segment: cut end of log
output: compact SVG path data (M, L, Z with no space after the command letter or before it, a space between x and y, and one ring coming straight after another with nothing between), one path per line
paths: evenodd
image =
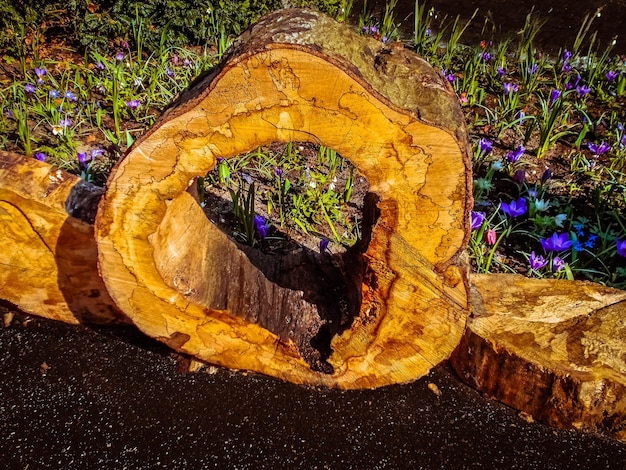
M476 389L530 415L537 420L561 428L572 428L601 433L626 442L626 292L580 281L533 279L509 275L477 275L472 277L472 314L465 334L451 358L451 363L461 378Z
M111 295L136 325L150 336L163 338L180 351L228 367L253 370L299 383L350 388L373 387L417 379L450 354L463 332L467 308L467 269L461 257L469 235L467 219L471 204L469 146L457 98L445 81L426 63L405 49L389 48L317 13L290 9L273 14L242 35L221 65L197 81L118 165L109 179L107 192L100 205L96 223L100 270ZM214 167L218 158L228 158L274 142L314 142L338 151L368 180L380 214L360 252L325 264L307 252L282 260L267 260L260 253L242 250L210 224L187 188Z

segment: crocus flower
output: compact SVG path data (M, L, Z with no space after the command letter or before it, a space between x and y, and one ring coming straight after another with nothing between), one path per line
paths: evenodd
M30 94L34 93L36 89L35 85L29 83L24 86L24 88L25 92L30 95Z
M562 54L562 58L563 62L567 62L571 57L572 53L566 49L564 49Z
M105 70L106 67L103 62L99 61L95 64L95 67L96 69L101 71Z
M54 99L57 99L59 96L59 92L55 89L53 89L49 91L49 96Z
M472 211L470 212L470 216L471 230L475 230L479 229L482 225L484 220L485 220L486 214L483 212Z
M569 235L566 233L560 233L554 232L550 237L539 240L545 252L556 251L561 251L566 250L572 247L572 242L569 238Z
M492 55L488 52L485 51L481 53L480 52L479 57L480 59L486 62L488 62L492 59Z
M551 168L546 168L543 173L541 179L542 183L544 183L552 177L552 171L549 169Z
M608 82L612 82L616 80L619 75L619 72L615 70L611 70L607 72L605 76Z
M283 174L284 173L282 168L278 167L277 166L274 170L275 175L279 177L281 177Z
M523 184L525 180L525 170L523 169L517 169L513 175L513 180L518 184Z
M622 257L626 257L626 239L622 240L616 239L616 244L617 254Z
M37 77L37 83L39 84L43 83L43 78L47 73L47 71L45 67L40 67L42 68L36 67L35 70L34 70Z
M527 206L526 199L521 196L519 199L511 201L510 203L501 203L500 207L501 207L502 211L504 212L512 218L515 218L524 215L528 210Z
M587 148L591 151L594 156L598 156L603 154L609 151L610 149L610 145L606 142L604 141L599 144L593 143L591 142L587 143Z
M527 69L527 71L529 75L533 75L537 72L538 68L538 64L536 63L532 63L534 64L529 65Z
M573 89L577 87L581 79L581 77L582 76L578 75L567 82L566 81L565 88L568 90Z
M525 149L523 145L518 146L514 151L511 151L506 154L506 158L509 162L513 163L518 161L524 153Z
M481 138L478 143L480 153L484 155L488 155L492 150L492 141L489 140L484 138Z
M91 159L87 154L82 152L78 152L77 154L77 158L79 162L79 165L85 169L88 167L89 162Z
M505 94L508 95L512 94L518 91L519 87L515 84L511 82L505 82L503 85Z
M140 105L142 103L138 100L136 99L134 100L126 101L126 103L125 103L128 108L133 110L137 109Z
M487 242L489 245L493 245L496 243L497 239L497 233L495 229L488 229L485 234L485 238Z
M326 252L329 244L329 240L325 238L324 238L320 240L319 247L320 253L322 253L322 254Z
M454 73L448 71L444 69L441 72L444 77L447 81L451 83L454 82L456 77L455 77Z
M505 71L507 70L502 67L497 67L496 72L496 73L499 78L503 78L506 74L507 72Z
M267 236L269 228L269 223L267 223L263 217L259 215L255 215L253 221L255 229L260 240L263 240Z
M534 251L530 254L529 260L529 264L531 269L536 270L538 270L546 266L547 262L540 254L538 257Z
M118 52L115 56L115 59L118 61L123 61L124 59L124 54L122 52Z
M73 92L69 91L67 91L64 93L64 97L70 101L72 102L76 102L77 101L77 97L76 96Z
M582 97L588 94L591 90L588 86L584 85L578 85L577 87L576 85L576 90L579 97Z
M562 259L560 257L556 256L552 261L552 268L553 272L558 272L564 269L566 262Z
M35 152L33 155L34 158L40 161L45 161L45 154L42 152Z
M169 68L167 68L166 73L168 77L173 78L175 77L175 75L174 71Z
M550 93L549 104L551 107L561 95L561 92L557 89L552 89Z

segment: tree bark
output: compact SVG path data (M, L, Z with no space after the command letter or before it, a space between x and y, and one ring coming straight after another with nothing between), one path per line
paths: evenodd
M96 219L99 265L105 284L116 303L141 330L180 351L231 368L248 369L298 383L349 388L373 387L417 379L450 355L464 331L468 300L466 263L462 257L468 238L471 178L468 139L457 98L447 83L425 62L400 46L389 46L359 35L317 12L288 10L270 14L241 36L220 66L198 79L141 141L137 142L112 173ZM368 181L372 192L365 238L344 256L327 262L307 251L297 259L269 260L237 245L213 226L187 188L213 168L218 158L228 158L276 141L305 141L324 144L347 158Z
M530 415L535 419L560 428L572 428L599 432L626 442L626 292L587 282L535 279L509 275L473 275L472 279L471 314L466 332L451 358L452 365L462 379L480 391Z
M2 245L0 252L0 290L2 297L26 312L69 323L106 323L126 321L114 304L97 272L97 252L94 236L93 220L102 189L82 181L76 177L42 162L6 152L0 152L0 238Z

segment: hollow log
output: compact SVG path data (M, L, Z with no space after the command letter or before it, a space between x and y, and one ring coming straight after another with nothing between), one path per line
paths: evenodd
M97 250L94 238L93 220L102 189L83 181L79 178L43 162L6 152L0 152L0 296L25 312L69 323L108 323L125 321L125 318L115 306L97 272Z
M572 428L601 433L626 442L626 292L583 281L532 279L510 275L473 275L471 292L471 313L466 332L451 358L451 363L460 377L473 387L492 397L526 413L535 419L560 428Z
M131 150L112 172L95 220L100 272L112 298L140 330L179 351L231 368L252 370L297 383L348 388L364 388L414 380L448 357L463 334L468 308L468 276L463 254L469 235L468 214L472 204L468 138L458 101L451 87L426 62L398 45L384 45L320 14L303 10L283 10L266 16L238 39L220 65L199 79ZM271 260L238 244L211 224L188 188L215 166L217 158L229 158L271 142L309 141L330 147L349 160L371 185L361 241L344 255L328 259L305 249L291 257Z

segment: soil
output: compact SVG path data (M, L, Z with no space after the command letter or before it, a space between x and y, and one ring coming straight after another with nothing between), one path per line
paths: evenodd
M184 372L190 360L143 336L131 327L103 328L67 325L17 314L0 331L0 459L6 468L283 468L391 468L624 469L626 445L597 435L553 429L535 421L464 386L445 363L434 368L427 376L411 384L349 392L301 387L254 374L209 367L194 373ZM605 4L601 17L593 24L600 29L599 39L605 43L626 29L625 1L593 1L581 3L550 0L535 8L552 18L538 38L538 45L551 52L571 43L585 14ZM440 13L469 19L475 8L491 12L498 35L519 31L531 5L521 0L456 2L429 1ZM482 21L474 21L467 37L483 38ZM399 2L400 16L413 10L413 0ZM626 52L619 41L615 51ZM15 312L10 305L0 313Z

